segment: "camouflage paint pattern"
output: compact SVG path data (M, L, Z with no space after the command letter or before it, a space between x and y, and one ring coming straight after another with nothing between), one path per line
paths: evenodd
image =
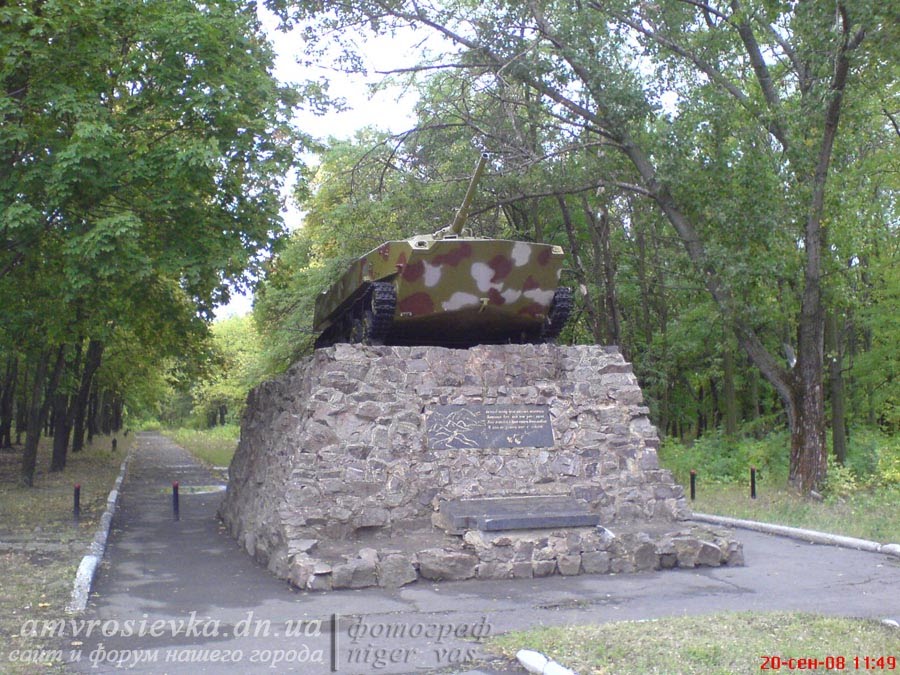
M387 242L355 261L341 278L317 298L314 325L317 331L323 331L364 293L369 283L376 281L392 281L398 293L391 338L426 339L451 341L472 336L494 338L540 329L558 286L564 255L562 248L553 245L505 240L472 238L449 234L442 237L427 235L414 237L408 240Z

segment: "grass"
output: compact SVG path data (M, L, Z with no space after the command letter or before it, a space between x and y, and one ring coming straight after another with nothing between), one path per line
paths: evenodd
M827 670L824 662L816 668L800 668L796 661L790 669L787 659L823 659L830 657L846 659L844 669L837 668L839 662L831 666L832 672L865 670L863 657L891 657L892 661L885 661L883 670L897 670L900 657L900 630L873 621L829 617L800 613L728 613L709 616L675 618L638 622L623 622L600 625L554 627L505 634L492 639L486 645L509 659L520 649L536 650L583 675L615 674L619 675L660 673L685 674L725 674L758 673L765 664L764 657L777 657L782 661L769 660L770 670ZM855 667L856 657L860 657L860 668Z
M78 453L69 453L67 470L57 473L47 471L50 461L50 439L42 441L38 455L38 467L32 489L17 485L21 452L0 451L0 542L15 543L14 548L0 551L0 567L3 571L0 586L0 672L14 674L64 672L53 652L58 649L71 649L71 644L61 644L53 637L34 637L21 634L24 622L30 620L54 620L66 617L65 607L70 598L75 572L92 539L123 460L134 437L119 436L116 453L111 450L111 438L95 438L94 443ZM73 485L81 484L81 518L77 526L73 520ZM10 663L9 657L16 649L38 658Z
M837 534L873 540L882 543L900 543L900 490L900 486L860 489L853 494L827 497L823 502L800 496L785 485L757 484L757 500L749 498L749 486L730 484L704 484L698 476L697 499L690 504L693 511L718 515L811 529Z
M202 461L213 467L229 466L237 446L240 433L239 425L226 425L203 430L183 428L166 430L162 432L177 444L193 454Z
M691 505L694 511L817 530L889 543L900 543L900 511L895 507L900 500L900 438L865 429L853 433L846 466L829 463L827 481L823 488L824 500L801 496L788 486L789 435L785 432L775 432L761 439L745 438L729 439L719 434L710 434L691 444L685 444L667 438L660 451L660 464L675 474L677 480L688 490L690 469L697 469L697 499ZM757 500L749 497L750 466L757 467Z

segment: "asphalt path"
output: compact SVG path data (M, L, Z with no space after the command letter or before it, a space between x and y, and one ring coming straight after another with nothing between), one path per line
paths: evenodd
M271 575L241 550L214 515L223 492L207 492L225 483L172 442L157 434L140 434L113 523L106 556L85 614L69 618L67 641L71 672L210 673L479 673L526 672L517 666L488 656L480 643L485 636L536 626L596 623L736 611L807 611L830 615L883 619L900 617L900 558L821 545L747 531L737 532L744 545L746 566L633 574L413 584L397 590L369 589L315 593L297 591ZM173 517L171 489L173 481L180 482L179 519Z

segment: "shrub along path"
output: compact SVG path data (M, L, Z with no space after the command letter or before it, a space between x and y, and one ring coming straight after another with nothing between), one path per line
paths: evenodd
M806 543L747 531L737 533L745 547L746 567L655 572L629 575L415 584L393 591L378 589L324 593L296 592L255 564L224 531L215 515L221 493L194 494L189 488L217 483L214 475L171 441L153 433L140 435L110 539L107 564L99 576L85 619L95 621L95 634L76 638L82 661L69 667L82 672L117 672L116 663L134 672L207 673L332 672L332 657L337 672L406 673L440 668L448 672L524 672L511 665L487 660L476 638L538 625L583 624L731 611L808 611L831 615L876 618L899 617L896 594L900 584L900 558ZM171 482L180 480L180 521L172 520ZM330 631L335 616L337 631Z

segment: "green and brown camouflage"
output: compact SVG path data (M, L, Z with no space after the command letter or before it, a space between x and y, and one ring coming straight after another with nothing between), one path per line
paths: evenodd
M556 245L465 236L463 228L474 188L486 161L482 157L453 225L430 235L418 235L406 240L389 241L359 258L337 282L317 298L313 328L321 333L316 347L342 341L399 344L434 344L450 346L512 342L535 342L555 339L567 318L572 304L570 288L558 287L565 253Z

